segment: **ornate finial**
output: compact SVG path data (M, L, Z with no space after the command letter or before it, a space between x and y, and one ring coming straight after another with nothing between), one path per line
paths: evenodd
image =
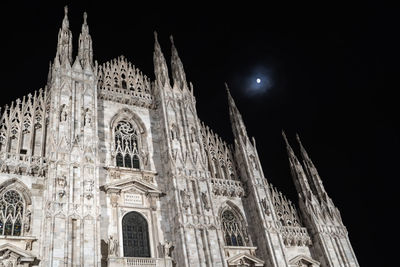
M309 158L307 153L305 149L302 144L302 143L298 134L296 132L296 138L298 143L300 147L303 158L304 158L304 157L308 159Z
M227 82L224 83L224 84L227 92L230 93L230 92Z
M157 31L154 31L154 37L156 41L158 38Z
M173 46L174 44L174 42L173 37L174 36L170 35L170 40L172 44Z
M65 30L69 28L68 13L68 6L65 6L64 9L64 18L62 24L62 28Z
M87 24L87 14L85 11L83 14L84 24Z
M284 139L287 146L290 146L287 139L286 135L283 129L282 130L282 135Z
M301 142L300 138L297 132L296 135L296 139L300 144Z

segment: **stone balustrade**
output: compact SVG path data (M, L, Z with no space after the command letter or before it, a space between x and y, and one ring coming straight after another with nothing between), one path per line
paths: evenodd
M136 266L147 267L151 267L156 266L156 259L150 258L124 258L125 260L125 265L128 266Z
M289 226L282 226L280 229L284 242L286 246L306 246L311 245L311 240L307 230L305 227Z
M172 258L166 257L168 258L157 258L135 257L109 257L108 262L108 266L113 267L117 267L123 266L128 267L132 266L145 267L172 267L173 263Z
M240 181L224 179L218 179L214 178L210 180L213 188L213 193L216 195L228 196L233 197L242 197L245 195L245 191L241 182Z
M105 88L107 87L101 87L99 91L99 98L101 99L113 101L121 103L135 105L144 107L149 108L153 106L153 97L150 93L140 92L119 88L111 87Z
M5 152L0 152L0 171L5 172L17 174L33 175L44 176L47 168L47 160L45 157L20 154Z

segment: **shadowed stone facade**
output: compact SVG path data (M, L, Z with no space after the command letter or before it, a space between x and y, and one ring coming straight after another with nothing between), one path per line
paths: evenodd
M195 267L218 266L358 266L357 262L339 212L327 194L315 167L298 137L302 158L300 162L285 137L293 179L299 194L299 209L266 180L258 157L255 140L248 137L244 123L227 86L230 118L235 141L232 146L225 142L198 118L192 84L187 82L185 72L172 38L171 80L167 64L155 34L154 61L155 80L151 80L122 56L100 65L93 58L92 42L85 12L76 58L72 56L72 34L69 28L68 11L65 7L65 15L59 32L56 56L50 66L46 87L12 103L1 111L0 132L0 266L191 266Z

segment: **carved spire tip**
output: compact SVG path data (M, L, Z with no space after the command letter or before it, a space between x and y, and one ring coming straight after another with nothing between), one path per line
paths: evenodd
M288 141L284 130L282 128L282 135L287 146L290 146Z
M298 133L296 133L296 139L300 144L301 142L301 141Z
M62 30L68 30L69 26L68 15L68 7L67 4L64 8L64 18L62 24Z
M87 24L87 12L84 12L83 14L84 24Z
M224 82L225 88L228 93L230 92L227 82Z

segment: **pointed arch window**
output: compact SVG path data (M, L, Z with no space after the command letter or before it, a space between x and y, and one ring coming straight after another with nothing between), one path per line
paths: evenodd
M21 236L23 231L23 221L25 209L25 203L22 197L17 191L13 190L9 190L0 196L0 235ZM29 229L30 225L26 225L25 228ZM25 216L30 216L29 214ZM28 221L25 223L29 223Z
M119 121L114 130L115 136L116 166L120 167L133 168L140 169L140 160L138 146L139 148L139 140L138 133L136 129L133 124L127 121Z
M148 225L146 219L142 215L137 212L130 212L123 217L122 222L123 241L123 245L124 257L150 257L150 250L148 229Z
M222 229L224 234L225 244L228 246L245 246L244 237L242 230L241 224L237 216L230 210L225 210L222 214L221 219L222 225Z

